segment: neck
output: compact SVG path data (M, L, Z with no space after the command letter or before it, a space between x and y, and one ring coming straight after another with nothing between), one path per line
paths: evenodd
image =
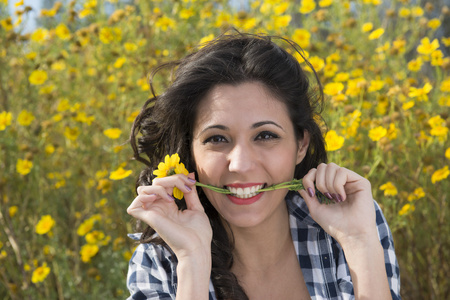
M248 228L231 228L234 237L235 247L233 254L234 258L234 263L232 268L235 272L240 273L254 272L263 273L268 271L269 269L278 264L279 260L286 256L293 248L292 238L290 232L288 208L284 205L280 210L269 219L256 227Z

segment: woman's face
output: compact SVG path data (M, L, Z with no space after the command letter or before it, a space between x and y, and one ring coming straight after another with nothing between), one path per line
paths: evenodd
M236 85L217 85L200 101L194 126L192 149L196 164L199 181L203 183L228 188L234 195L228 195L220 194L204 188L205 194L221 216L233 226L244 227L250 227L255 226L276 215L285 208L284 199L287 189L257 193L258 189L293 179L296 164L300 163L306 154L309 140L309 136L306 131L303 140L298 141L285 104L270 94L266 87L258 82L249 82Z

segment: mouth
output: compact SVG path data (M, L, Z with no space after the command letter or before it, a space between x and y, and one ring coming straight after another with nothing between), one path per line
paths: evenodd
M243 187L231 186L223 186L230 191L231 195L237 198L246 199L253 197L259 194L259 192L258 191L266 186L266 184L258 184L260 185L255 185Z

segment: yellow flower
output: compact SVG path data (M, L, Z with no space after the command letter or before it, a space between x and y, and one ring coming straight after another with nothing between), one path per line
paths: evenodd
M412 98L416 98L420 101L428 101L428 94L432 89L432 85L429 83L425 83L424 87L422 88L418 88L410 87L409 91L408 96Z
M332 5L333 1L334 0L320 0L319 2L319 6L322 7L328 7Z
M393 140L397 138L398 131L399 131L396 127L394 123L391 123L389 126L388 132L387 133L387 137L391 140Z
M386 183L382 185L381 185L379 189L383 191L384 191L384 196L394 196L398 194L397 188L396 188L390 181Z
M382 28L380 28L375 30L369 35L368 39L371 40L377 39L381 37L384 33L384 29Z
M311 35L309 31L305 29L296 29L293 34L291 39L301 47L303 48L307 48L310 44L310 39Z
M187 9L185 8L180 11L180 18L186 20L193 16L194 14L194 10L191 8Z
M442 81L440 87L440 91L445 92L450 92L450 77Z
M289 24L292 18L290 15L283 15L281 16L273 16L273 24L275 29L277 29L286 28Z
M437 136L440 140L446 140L448 133L449 130L448 127L444 126L436 126L430 130L430 134L433 136Z
M421 44L417 47L417 52L424 55L430 55L431 53L439 48L439 41L436 39L434 39L431 43L428 37L426 37L421 40Z
M120 129L116 128L112 128L104 130L104 135L111 139L118 139L120 136L122 132Z
M11 206L9 209L9 215L12 219L14 217L18 210L18 207L16 206Z
M345 139L343 136L339 136L334 130L331 130L327 132L325 137L326 147L326 151L335 151L339 149L343 146Z
M43 43L47 39L49 35L49 31L47 29L41 28L37 28L31 35L31 40L38 43Z
M99 246L97 245L85 244L87 245L83 245L80 251L81 259L82 261L86 263L90 262L92 257L93 257L97 254L99 250Z
M101 42L105 44L109 44L115 40L115 33L113 29L108 27L104 27L100 29L99 34L99 38Z
M77 233L79 236L83 236L87 234L87 233L91 231L95 223L95 219L89 218L79 225L78 230L77 228Z
M128 42L124 44L124 47L127 52L135 52L138 48L138 46L137 45L133 43Z
M404 18L406 18L410 16L411 15L411 11L407 8L401 8L399 11L399 17Z
M414 190L413 194L415 197L415 199L419 199L425 197L425 192L422 187L419 187Z
M435 18L430 20L429 20L427 24L428 27L435 30L436 29L440 27L441 25L441 21L439 19Z
M28 79L29 79L29 82L33 85L41 85L46 82L46 81L48 77L47 73L43 70L34 70L30 75Z
M61 98L58 104L57 109L58 112L62 112L70 109L70 104L68 99L67 98L63 98L62 100Z
M334 79L337 82L344 82L349 80L350 76L350 74L346 72L340 72L337 74L336 75Z
M401 209L398 214L400 215L398 216L402 216L410 212L413 212L415 210L415 206L412 204L408 203L404 205Z
M431 180L434 185L437 182L441 181L445 179L450 175L450 171L448 166L445 166L444 168L436 170L432 175Z
M4 111L0 113L0 131L2 131L6 129L6 127L10 125L12 120L12 116L11 112L8 112Z
M34 116L31 112L29 112L26 110L22 110L18 116L18 119L17 119L20 125L24 126L28 126L31 124L35 117Z
M37 224L35 228L36 233L40 234L41 235L48 233L52 228L55 224L55 220L49 215L43 215L40 220Z
M364 23L362 27L362 31L364 32L368 32L372 30L373 28L373 23L369 22L365 23Z
M442 37L442 43L447 47L449 47L450 45L450 37Z
M407 66L408 70L413 71L411 72L416 72L420 71L421 68L423 63L422 59L419 56L418 58L409 62L408 62Z
M387 129L381 126L377 126L379 127L374 128L369 131L369 138L373 141L378 141L382 138L387 135Z
M118 169L112 172L111 173L109 177L112 180L120 180L125 178L131 175L132 174L132 170L126 170L121 167L118 168Z
M7 31L9 31L13 29L12 18L10 17L7 18L0 21L0 25Z
M414 101L409 101L402 104L402 109L406 111L407 110L413 107L414 107L415 103Z
M299 8L299 12L303 14L307 14L313 11L316 7L316 5L315 0L302 0L301 3L301 7Z
M39 90L39 95L43 95L52 93L55 88L55 85L50 85L42 87Z
M188 172L183 163L180 163L180 156L176 153L170 156L166 154L164 162L160 162L157 170L153 171L153 174L156 175L156 178L161 178L177 174L181 174L188 175ZM173 196L178 199L183 199L183 192L175 187L173 190Z
M87 243L90 244L97 244L105 239L105 235L102 231L96 230L86 234L85 238Z
M71 36L70 31L66 25L62 23L57 26L56 26L55 30L55 34L62 40L68 40L70 37Z
M434 66L441 66L444 62L444 55L441 50L436 50L431 53L431 65Z
M101 179L98 181L97 190L101 190L103 195L104 194L107 193L111 188L112 186L111 181L107 179Z
M290 4L287 2L283 2L275 6L273 10L275 14L280 15L285 13L288 8Z
M444 126L445 124L445 120L439 115L435 115L437 116L432 117L428 120L428 124L433 128L440 126Z
M46 265L48 264L44 262L41 266L35 269L32 274L32 279L30 280L34 283L36 283L44 281L50 272L50 268Z
M416 6L412 8L412 15L415 17L419 17L423 15L424 13L423 9L419 6Z
M126 58L124 57L119 57L115 62L113 66L115 67L113 68L121 68L126 61Z
M69 127L67 126L65 127L64 136L70 140L71 140L75 141L78 137L80 133L80 131L78 127Z
M344 87L344 85L340 82L334 82L330 83L327 83L324 88L324 93L327 95L331 96L335 96L339 94L343 91Z
M309 62L313 67L316 72L318 72L323 69L325 65L325 61L321 58L317 56L313 56L308 59ZM310 68L306 68L307 71L311 71Z
M18 159L16 166L16 169L19 174L23 175L27 175L31 170L33 166L33 163L30 161L26 159Z
M90 15L94 14L94 10L93 10L89 8L84 8L81 10L80 11L78 15L79 18L82 19Z
M174 20L165 16L163 16L159 18L158 19L155 23L155 26L165 32L166 31L170 28L171 29L175 28L176 23L175 22Z
M385 83L383 80L371 80L370 85L368 89L369 92L373 92L381 90L384 87Z

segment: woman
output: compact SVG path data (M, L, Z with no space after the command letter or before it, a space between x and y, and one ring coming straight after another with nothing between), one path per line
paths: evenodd
M357 174L327 161L322 134L316 120L323 94L312 94L307 77L295 58L272 41L269 37L235 34L222 36L172 66L177 66L173 83L160 95L148 100L134 124L131 139L136 159L148 164L136 183L138 195L127 210L129 214L149 225L142 234L131 235L141 242L130 261L128 284L132 299L395 299L399 299L399 272L389 228L378 206L372 199L370 182ZM166 155L178 153L190 173L157 178L152 174ZM297 192L284 189L261 192L257 190L301 177L305 188ZM230 190L231 194L222 194L206 188L195 188L196 181ZM336 204L320 204L314 186ZM172 194L175 187L184 193L184 201L175 200ZM294 44L286 40L294 51L298 49ZM149 161L141 157L141 153L147 154Z

